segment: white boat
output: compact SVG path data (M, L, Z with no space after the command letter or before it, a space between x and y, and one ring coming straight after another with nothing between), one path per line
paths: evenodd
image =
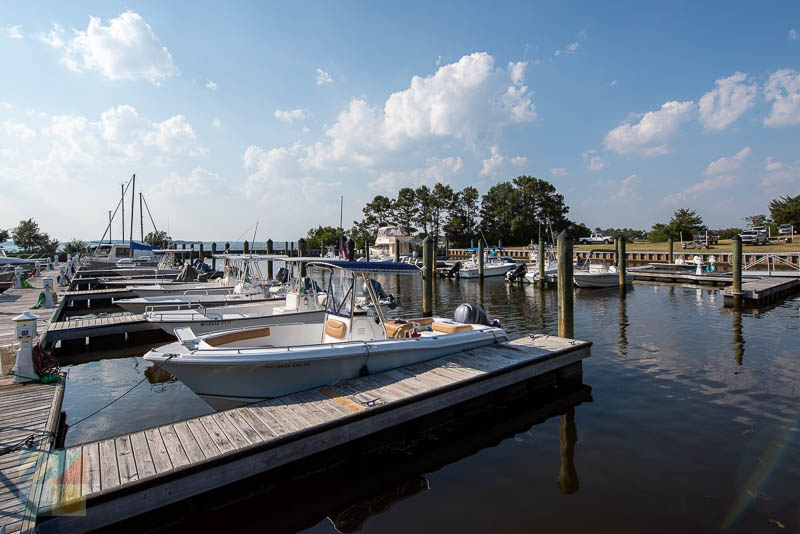
M102 268L125 267L129 268L140 267L155 267L161 260L154 255L157 248L137 241L131 241L123 243L99 243L91 255L81 256L81 264L85 267L91 269Z
M505 274L515 268L517 264L515 262L502 259L494 249L485 253L486 257L484 263L484 277L505 276ZM462 263L461 267L457 274L461 278L478 278L478 265L477 256L473 254L471 259Z
M523 282L530 283L534 283L539 280L538 249L532 249L529 256L529 261L526 265L527 270L522 279ZM557 276L558 268L558 263L556 253L553 249L545 249L544 272L545 276Z
M411 256L414 247L415 239L403 231L400 227L394 226L387 226L378 228L375 244L370 247L370 261L378 262L395 261L396 257L404 258Z
M150 350L144 357L173 374L215 409L225 409L415 363L505 341L509 338L497 324L490 324L481 310L467 306L459 307L461 322L438 317L406 320L387 320L378 305L379 298L366 277L372 273L419 274L417 267L400 263L377 265L365 262L323 261L308 266L330 271L324 323L268 325L196 336L191 329L176 329L179 342ZM362 278L376 316L357 310L356 304L357 278Z
M573 281L575 286L583 288L596 288L619 287L619 274L615 265L608 265L604 259L597 257L592 257L593 252L615 252L613 251L598 251L592 250L580 269L573 271ZM625 279L626 285L632 283L634 278L634 274L626 272Z
M4 249L0 248L0 266L10 265L13 266L33 266L36 260L30 259L26 259L14 257L8 257Z

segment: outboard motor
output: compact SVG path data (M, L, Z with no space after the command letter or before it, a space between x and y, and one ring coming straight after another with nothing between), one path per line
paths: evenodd
M387 294L382 287L382 286L377 280L373 279L369 279L364 282L362 289L363 292L369 294L369 289L368 284L371 285L373 290L379 299L388 299L390 309L395 309L397 305L396 300L393 294Z
M506 277L507 281L512 282L520 280L524 277L527 272L527 266L524 264L520 264L514 269L506 273Z
M281 267L278 271L275 278L279 283L284 284L288 281L289 273L288 269L285 267Z
M494 327L500 327L499 321L495 320L490 321L485 311L478 306L464 303L458 306L454 313L454 321L466 324L479 324Z
M451 278L457 276L462 267L462 266L461 262L457 261L456 261L452 267L448 271L446 277Z

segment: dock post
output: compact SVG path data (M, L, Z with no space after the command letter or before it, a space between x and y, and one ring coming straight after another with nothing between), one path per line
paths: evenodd
M395 258L395 262L398 263L400 262L399 239L396 236L395 241L395 252L394 256Z
M351 261L355 261L355 243L352 238L349 238L347 242L348 258Z
M433 280L435 274L434 267L435 265L434 260L433 243L429 235L423 241L423 316L428 317L432 316Z
M297 243L298 247L298 256L303 258L306 254L306 242L304 238L300 238ZM300 277L306 277L306 266L305 262L301 262L300 267Z
M447 236L445 236L444 241L445 255L445 259L449 260L449 244Z
M204 245L201 241L198 246L198 255L200 262L201 265L204 264L205 259L204 252Z
M476 248L475 239L472 239L470 243L471 248Z
M217 251L217 246L216 242L213 242L211 246L211 252L212 256L211 261L211 266L212 270L216 270L216 258L215 258Z
M478 258L478 277L481 282L484 277L484 253L483 242L479 240L477 254Z
M369 238L365 238L364 241L364 249L366 261L369 262L370 260L370 253Z
M245 240L243 243L243 254L249 254L249 245L248 241Z
M619 284L621 288L626 288L626 240L624 236L620 236L617 240L618 244L617 246L618 250L618 266Z
M192 242L190 246L189 257L189 262L192 263L194 262L195 250L195 244L193 243Z
M229 254L230 252L230 243L226 241L224 249L224 254Z
M272 281L273 277L273 261L268 259L267 264L267 279ZM266 242L266 254L269 255L273 254L273 242L270 238Z
M674 262L674 240L671 236L668 239L668 263L673 264Z
M733 280L733 293L735 301L739 299L742 292L742 244L740 235L735 235L732 239L732 258Z
M540 239L538 245L538 257L537 255L538 268L539 284L543 286L545 279L545 249L543 240Z
M182 266L185 261L185 253L186 245L187 244L183 243L181 245L181 262Z
M573 243L570 234L565 230L559 234L557 241L558 269L558 333L559 337L570 338L574 338L573 297Z

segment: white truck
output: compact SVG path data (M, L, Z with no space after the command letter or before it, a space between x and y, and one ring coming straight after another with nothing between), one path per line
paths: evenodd
M582 237L578 239L579 244L609 244L615 242L615 237L611 236L601 233L593 233L588 237Z

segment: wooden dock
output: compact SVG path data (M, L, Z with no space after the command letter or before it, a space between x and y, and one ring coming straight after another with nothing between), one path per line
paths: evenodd
M532 386L533 382L555 377L580 381L582 360L590 355L591 343L541 335L474 350L214 414L59 450L49 455L40 501L36 503L40 515L37 532L81 532L100 528L237 481L334 447L504 389ZM85 516L51 515L84 505Z
M147 321L142 313L133 315L125 315L52 322L48 323L42 333L41 342L44 346L52 345L59 341L74 341L85 342L86 338L124 335L150 331L162 331L157 323Z
M28 502L38 502L40 496L37 492L43 486L34 483L42 478L59 424L64 387L64 379L56 384L28 383L15 385L10 376L0 377L0 451L4 452L0 458L0 529L9 534L29 530L35 524L36 510ZM19 450L11 450L7 448L22 444L27 437L32 439Z
M58 307L33 309L31 307L37 304L42 287L42 277L34 277L27 281L34 287L23 289L9 289L0 294L0 351L4 347L8 348L15 345L15 327L11 319L24 312L29 312L38 316L37 327L38 331L42 332ZM55 279L58 273L57 271L46 271L43 275L52 277Z
M742 285L742 292L740 296L741 303L750 306L770 304L778 300L794 293L800 290L800 279L780 277L761 277L761 278L749 280L743 280ZM725 305L731 305L735 304L735 297L732 287L728 287L723 291Z
M92 289L86 290L71 290L58 294L65 298L70 302L101 301L110 301L114 299L132 298L137 296L135 293L123 287L123 288Z

